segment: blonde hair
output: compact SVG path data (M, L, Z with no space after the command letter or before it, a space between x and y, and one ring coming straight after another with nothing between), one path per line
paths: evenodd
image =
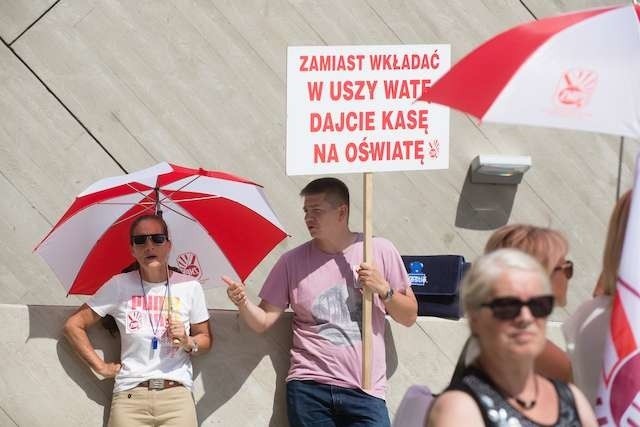
M551 293L551 286L549 276L539 262L531 256L517 249L506 248L493 251L480 257L473 262L471 267L464 277L461 286L461 298L465 313L478 309L486 302L492 293L494 286L504 272L509 270L526 271L536 273L543 287L543 292Z
M490 237L485 246L485 254L501 248L513 248L518 249L534 257L546 270L548 275L551 275L559 260L567 254L568 250L568 243L565 237L558 231L553 229L524 224L513 224L506 225L496 230Z
M605 295L613 295L615 292L618 273L621 256L631 203L631 189L618 199L610 217L603 255L602 269L599 286L601 286Z

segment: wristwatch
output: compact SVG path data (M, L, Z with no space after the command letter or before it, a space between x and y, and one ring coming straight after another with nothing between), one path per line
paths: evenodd
M197 353L199 349L199 348L198 344L196 340L192 338L191 341L191 348L187 351L188 350L184 350L188 353Z
M386 302L384 303L391 301L392 298L394 293L394 289L390 286L388 291L386 293L383 298L383 302Z

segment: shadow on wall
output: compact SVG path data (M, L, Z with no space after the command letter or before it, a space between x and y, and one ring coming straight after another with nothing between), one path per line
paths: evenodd
M199 423L223 424L237 414L238 409L243 411L242 417L247 420L254 415L268 422L269 426L287 426L285 381L289 365L289 350L291 346L291 313L285 313L269 332L263 335L256 334L247 328L239 319L236 311L211 310L212 323L215 340L213 352L194 358L194 377L196 381L194 392ZM89 401L76 403L79 407L88 406L90 401L103 409L102 425L106 425L108 419L113 385L113 380L100 380L75 353L62 334L62 326L67 317L74 311L76 307L46 306L28 306L29 330L25 351L35 351L29 348L33 338L44 338L55 340L57 356L63 371L56 373L57 366L51 363L50 356L43 355L43 363L48 366L39 367L48 371L52 377L72 380L84 393ZM106 360L118 360L120 351L119 336L112 336L98 324L89 331L90 340L98 352L104 354ZM391 376L397 369L398 357L389 323L386 319L385 339L386 343L387 377ZM75 404L71 402L58 402L70 407ZM64 412L70 408L61 408Z
M270 331L262 335L257 334L247 328L238 317L237 311L216 311L212 316L212 326L215 342L213 351L205 356L194 359L194 377L201 376L204 393L197 402L196 406L199 422L207 419L214 424L228 421L228 416L208 418L237 394L251 376L254 381L251 400L263 402L266 395L272 399L269 426L282 426L287 424L286 410L285 381L289 364L289 350L291 346L291 317L285 315L274 325ZM246 396L240 395L237 399L240 404L235 404L234 408L243 410L242 418L246 418L253 413L267 411L252 407ZM269 357L270 367L255 370L265 357Z
M66 375L74 381L85 393L87 398L104 408L103 415L103 425L106 425L109 415L111 397L114 383L113 379L100 380L96 377L85 363L79 359L62 334L62 328L65 318L73 312L74 308L55 306L44 306L28 305L29 321L29 340L33 338L48 338L56 340L56 352L61 365ZM118 360L120 352L120 346L119 337L113 337L97 326L91 330L89 334L95 349L100 353L104 354L106 360ZM53 365L50 369L54 369Z
M114 379L98 379L83 362L76 355L64 337L60 336L56 347L59 360L66 374L85 392L87 397L104 408L103 413L103 426L106 426L109 418L111 397L114 384ZM93 332L90 337L97 351L102 351L106 356L106 360L115 360L119 359L119 351L120 347L118 338L106 337L101 337L101 339L96 339L98 335L105 335ZM105 342L108 340L118 341L116 342ZM117 353L112 356L111 353Z
M272 401L270 426L286 426L286 414L284 385L289 363L289 349L291 345L290 318L286 316L274 326L273 330L264 335L258 335L239 325L235 311L211 313L215 340L213 352L194 359L194 378L200 377L204 393L195 392L197 413L200 424L205 420L214 424L225 421L215 417L214 413L237 394L248 379L265 356L270 358L272 366L264 376L275 375L274 379L265 385L259 396L272 396ZM76 308L55 306L28 306L29 314L29 334L27 342L34 338L48 338L56 341L57 356L65 375L82 389L87 398L104 408L103 415L103 426L108 421L113 384L113 380L99 380L84 362L77 356L62 334L63 323ZM113 337L98 324L89 331L90 339L97 351L104 354L106 360L119 360L120 344L119 336ZM47 369L55 370L57 366L51 366ZM256 408L255 412L267 412ZM78 402L78 406L83 406L84 402Z
M398 365L398 357L397 353L390 323L388 317L385 320L385 345L386 367L386 377L389 378L394 374L397 369Z
M472 183L470 179L471 175L471 167L469 167L458 203L455 224L456 227L477 230L492 230L500 227L508 222L512 209L515 196L517 189L517 184L488 184Z

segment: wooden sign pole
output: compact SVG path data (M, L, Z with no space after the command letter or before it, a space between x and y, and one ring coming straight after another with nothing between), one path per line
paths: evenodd
M373 350L372 343L372 315L373 295L372 291L364 288L362 306L362 385L364 390L371 390L371 374L372 354ZM364 198L363 221L364 245L363 243L364 255L364 262L371 264L373 263L372 221L372 212L373 176L371 172L367 172L363 174L363 190Z

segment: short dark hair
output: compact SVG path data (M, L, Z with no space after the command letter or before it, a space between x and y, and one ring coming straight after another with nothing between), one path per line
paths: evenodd
M168 225L161 216L153 214L145 214L147 215L142 215L136 218L132 223L129 230L129 239L131 244L132 244L134 232L135 228L143 221L148 220L156 221L161 225L163 233L169 241Z
M325 194L327 201L335 207L345 204L349 207L350 200L348 188L344 182L336 178L330 177L325 177L314 180L308 183L300 192L300 196L304 196L321 194Z

